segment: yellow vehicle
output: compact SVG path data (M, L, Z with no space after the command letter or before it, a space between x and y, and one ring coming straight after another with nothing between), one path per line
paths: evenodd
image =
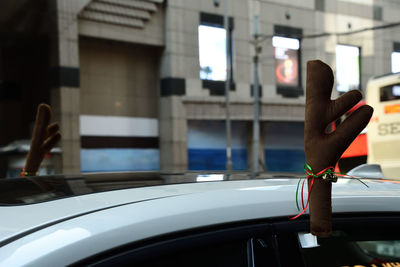
M376 163L381 165L383 172L386 177L396 178L400 178L400 73L394 73L372 78L368 81L367 90L367 104L371 105L374 109L374 113L368 126L368 163Z

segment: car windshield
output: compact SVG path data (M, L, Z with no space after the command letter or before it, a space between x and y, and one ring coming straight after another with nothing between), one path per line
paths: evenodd
M242 179L261 178L264 172L283 177L304 177L305 154L304 142L307 60L321 59L332 67L335 78L332 94L332 100L351 90L360 90L364 97L356 106L367 104L374 108L375 112L369 124L354 140L333 168L339 173L345 173L362 164L377 164L373 174L364 176L385 179L400 179L400 75L400 41L398 17L400 2L392 0L310 0L306 1L226 0L178 1L156 0L60 0L54 1L2 0L0 7L0 178L9 179L28 176L82 177L87 180L100 174L102 182L119 183L124 175L123 183L151 185L176 181L181 182L224 180L223 173L243 172ZM183 173L200 172L198 179L177 180L160 178L162 173ZM356 108L331 122L329 129L334 132Z

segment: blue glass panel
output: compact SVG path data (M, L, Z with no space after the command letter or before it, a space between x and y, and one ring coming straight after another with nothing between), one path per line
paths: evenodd
M189 170L226 170L226 149L190 149L189 147L188 152ZM247 170L247 154L246 149L232 149L232 156L233 166L234 170Z
M287 172L291 172L302 173L304 168L305 160L305 154L303 150L289 149L265 149L265 158L267 171Z
M159 170L159 149L81 149L81 172L95 172L118 171L138 171Z

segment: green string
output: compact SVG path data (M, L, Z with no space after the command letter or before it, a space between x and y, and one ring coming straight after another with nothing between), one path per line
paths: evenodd
M296 194L296 202L297 210L300 211L299 205L298 202L298 196L299 186L302 179L303 178L300 178L297 185Z
M348 176L348 175L336 172L333 171L333 168L327 168L326 171L323 172L317 175L316 173L315 175L311 167L306 163L304 166L304 170L306 174L306 177L304 177L300 178L297 184L296 195L296 206L299 212L300 210L300 209L298 201L298 196L299 188L301 180L309 177L310 176L315 177L313 178L318 178L326 174L332 174L340 177L341 176L346 176L349 178L353 178L357 180L361 183L368 188L370 187L360 179L353 176Z
M328 169L324 172L318 175L314 174L312 169L307 163L304 165L304 169L307 175L307 176L311 175L315 178L318 178L326 174L331 174L344 178L352 178L357 180L368 188L370 187L359 178L338 172L333 171L333 167Z

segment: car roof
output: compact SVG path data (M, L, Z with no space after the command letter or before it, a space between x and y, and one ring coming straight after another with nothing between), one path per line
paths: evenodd
M377 75L370 78L370 80L377 80L382 78L391 77L399 76L400 74L399 72L394 72L396 73L388 73L380 75Z
M226 222L260 218L270 218L294 215L298 213L295 203L296 187L298 179L263 179L232 181L210 182L155 186L110 191L65 198L34 204L10 206L0 206L0 212L2 219L0 230L0 242L6 243L28 234L58 223L123 206L134 206L144 202L160 206L166 217L176 211L168 206L162 207L163 203L174 203L172 207L183 205L188 206L193 213L211 210L218 206L229 213L225 214ZM340 179L338 183L333 185L333 212L400 212L400 185L398 181L382 180L365 180L369 187L365 186L355 179ZM253 209L251 214L247 213L249 208ZM210 224L215 223L210 217ZM199 206L199 202L205 204ZM142 214L137 214L138 218Z

